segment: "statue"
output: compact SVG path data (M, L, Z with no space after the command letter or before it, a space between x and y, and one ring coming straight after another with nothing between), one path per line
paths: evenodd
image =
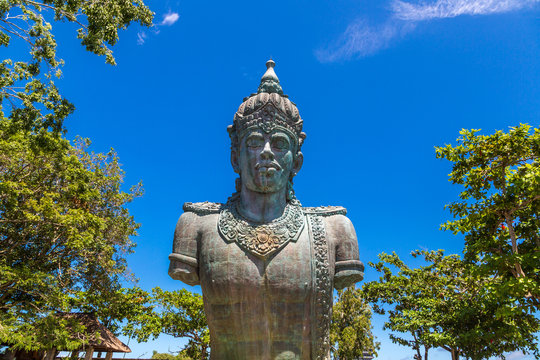
M201 285L211 340L211 360L329 359L329 332L333 295L333 288L340 289L362 280L364 267L359 260L357 238L352 224L346 216L346 209L338 206L316 207L302 207L294 194L292 183L302 165L303 157L301 146L306 136L302 131L303 122L296 107L283 92L274 70L275 63L270 59L257 93L245 98L235 115L233 124L227 128L231 139L231 161L234 171L239 174L236 191L225 204L205 202L201 203L185 203L175 231L169 273L171 277L191 285Z

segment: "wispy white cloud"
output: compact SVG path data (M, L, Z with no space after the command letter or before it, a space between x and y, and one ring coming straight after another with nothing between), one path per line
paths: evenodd
M179 13L170 11L163 15L163 20L159 23L153 25L149 34L155 36L161 33L160 27L165 26L170 26L176 23L179 19ZM148 33L144 31L140 31L137 35L137 45L143 45L149 37Z
M139 31L137 35L137 43L138 45L142 45L144 44L147 37L147 36L146 32L142 31Z
M408 21L420 21L441 18L449 18L464 15L485 15L508 12L522 9L540 2L540 0L439 0L434 3L424 3L415 4L399 0L395 0L392 4L393 14L395 18Z
M347 59L354 56L363 57L371 55L390 46L394 39L403 36L414 29L415 24L396 21L388 21L377 26L372 26L362 19L355 22L349 25L346 30L338 40L327 48L316 51L317 58L322 62L331 62L343 59Z
M413 30L419 22L437 19L450 18L465 15L487 15L515 11L530 7L540 3L540 0L435 0L431 1L419 0L415 2L411 2L400 0L392 0L390 7L391 13L387 20L381 24L373 26L368 24L363 20L359 20L349 25L343 34L325 49L316 50L316 55L320 62L330 62L355 58L362 58L373 54L388 47L394 42Z
M177 22L179 18L179 14L175 12L169 12L163 16L163 21L159 24L162 25L170 26Z

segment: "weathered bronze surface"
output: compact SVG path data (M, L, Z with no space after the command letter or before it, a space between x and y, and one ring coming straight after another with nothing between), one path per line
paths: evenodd
M235 115L233 124L228 129L231 140L231 161L234 171L238 173L237 190L226 203L186 203L176 228L169 272L170 276L191 285L201 285L211 338L211 360L329 359L329 329L331 314L333 288L339 289L362 280L364 267L359 260L357 238L353 227L343 207L303 208L293 193L292 180L302 166L303 157L301 147L306 135L301 131L303 122L296 107L283 92L274 70L275 63L270 60L257 93L245 98Z

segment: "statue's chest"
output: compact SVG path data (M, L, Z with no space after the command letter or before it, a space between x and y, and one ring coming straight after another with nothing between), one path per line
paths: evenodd
M266 257L256 256L235 242L227 242L219 235L216 229L203 234L199 248L199 274L205 298L213 304L223 304L246 303L263 299L269 300L274 299L279 302L300 302L305 301L310 292L312 279L311 253L309 235L306 227L302 230L295 241L288 242L277 251Z

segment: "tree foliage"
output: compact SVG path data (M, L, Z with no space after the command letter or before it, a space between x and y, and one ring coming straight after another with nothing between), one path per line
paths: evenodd
M60 68L64 61L56 57L57 44L51 26L58 21L74 23L78 26L77 35L85 49L98 55L104 55L108 63L114 64L111 48L118 40L118 31L133 22L150 26L153 14L140 0L99 0L95 1L73 0L9 0L0 2L0 46L17 47L20 58L3 60L0 64L0 343L12 345L16 349L37 350L55 347L70 349L77 348L86 338L84 326L57 315L58 312L96 311L105 323L115 329L123 318L136 311L125 306L125 301L134 300L139 289L123 290L119 283L127 274L125 256L133 250L134 244L130 239L139 227L125 206L142 192L139 184L127 192L120 190L124 175L114 151L104 154L97 154L87 151L90 141L81 139L73 143L64 138L64 119L74 111L74 106L61 96L54 79L62 76Z
M502 355L506 352L520 350L540 356L538 349L538 338L534 333L540 330L540 322L536 317L520 307L516 299L505 297L491 291L492 287L500 283L501 279L493 276L484 276L471 264L464 261L457 255L444 256L443 251L416 251L411 254L415 257L422 256L429 265L411 269L395 254L379 254L379 263L369 264L382 274L379 280L370 282L364 285L363 289L367 299L374 304L373 310L379 314L388 314L388 319L383 328L393 331L390 337L393 342L410 347L416 352L414 358L427 360L430 349L440 347L450 352L453 360L462 357L478 360ZM397 273L393 273L392 268L397 269ZM408 335L404 336L395 333L403 333Z
M164 291L157 286L152 292L152 297L149 303L153 310L142 312L131 321L124 329L124 333L140 342L146 342L150 338L156 339L161 334L167 334L176 337L186 337L188 341L187 345L180 351L180 355L195 359L208 359L210 352L210 339L209 332L204 311L202 296L190 292L184 289L173 291Z
M158 352L154 350L151 359L160 360L197 360L191 358L183 353L183 351L181 351L175 354L176 353L158 353Z
M59 132L63 130L63 120L74 110L74 106L61 96L53 78L59 78L62 74L60 70L63 60L57 58L57 44L52 29L52 23L60 21L74 23L78 27L77 36L87 50L98 55L104 55L108 63L115 64L111 48L118 40L118 29L124 29L134 21L146 26L151 25L153 14L141 0L100 0L96 1L74 0L8 0L0 2L0 46L12 46L15 41L28 48L28 55L18 59L4 59L0 64L0 117L7 117L17 124L16 128L28 131L34 130L49 129ZM11 114L5 114L6 108Z
M371 319L372 312L361 291L353 286L342 290L339 290L333 306L332 320L330 331L330 341L332 345L331 351L334 359L358 359L363 358L364 354L377 355L377 351L380 347L380 343L376 342L372 332Z
M114 151L106 155L89 153L84 149L88 142L80 142L73 146L66 140L47 132L35 136L21 132L12 134L4 129L10 125L0 121L0 342L15 344L24 349L38 349L48 345L61 344L67 340L68 332L55 330L59 324L54 315L58 311L65 312L83 310L84 299L94 299L90 304L97 305L97 301L110 300L120 293L120 281L126 271L125 255L132 251L134 244L130 239L138 227L125 205L141 193L138 186L126 193L120 190L123 175ZM58 333L57 339L50 339L47 334Z
M478 130L461 130L457 146L448 145L436 148L437 157L447 159L453 163L452 171L449 175L452 183L462 185L464 189L459 196L459 200L447 205L455 220L446 222L442 227L456 234L461 233L465 235L465 253L466 259L482 265L481 269L489 274L504 278L492 291L521 299L523 307L540 309L540 130L523 124L517 127L512 127L508 133L498 131L491 135L480 135Z

